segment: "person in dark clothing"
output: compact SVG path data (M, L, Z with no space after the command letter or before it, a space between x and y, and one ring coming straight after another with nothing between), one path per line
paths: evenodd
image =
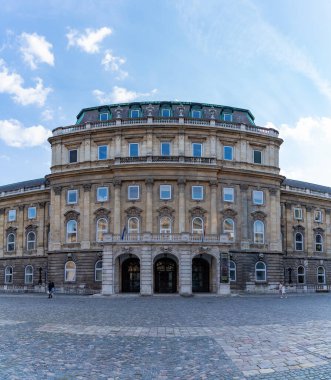
M50 283L49 281L48 288L48 298L52 298L53 297L53 293L55 288L54 282L52 280Z

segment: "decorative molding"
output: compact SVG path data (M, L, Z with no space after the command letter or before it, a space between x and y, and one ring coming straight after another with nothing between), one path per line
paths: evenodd
M311 212L313 209L313 207L309 205L306 205L306 211Z
M276 196L278 192L278 189L276 188L269 188L269 194L272 196Z
M179 117L183 117L184 115L184 108L182 104L180 104L178 108L179 116Z
M159 217L171 217L169 218L173 219L173 214L175 213L175 209L172 208L167 206L162 206L156 211L159 213Z
M192 219L194 217L199 217L204 218L204 216L207 212L206 210L200 207L195 207L190 210L189 211L191 215Z
M74 220L78 221L80 214L80 213L74 210L70 210L68 211L64 214L65 220L66 223L69 220Z
M313 230L315 234L319 234L323 235L325 231L323 228L319 227L315 228Z
M5 208L0 208L0 216L4 215L5 213Z
M292 203L286 202L285 205L285 209L287 210L291 210L292 208Z
M241 191L243 192L248 190L249 186L246 184L240 184L239 186Z
M121 252L122 250L122 254L132 254L133 249L132 247L124 246L126 247L122 247Z
M267 215L267 214L262 211L254 211L256 212L252 212L251 215L254 221L255 220L260 220L262 221L266 219Z
M214 107L211 107L209 111L210 117L210 119L214 120L215 118L216 111Z
M171 247L167 246L163 246L160 248L160 252L163 254L172 254L173 249Z
M150 186L154 184L154 180L153 177L148 177L145 179L145 183L147 187L148 185Z
M218 181L214 179L215 180L211 180L209 181L210 187L214 188L212 187L217 187L218 185Z
M85 192L90 192L91 190L92 185L89 183L85 183L87 184L83 184L84 193Z
M231 218L235 218L237 214L238 213L234 210L230 208L223 210L220 212L224 217L225 218L229 217Z
M55 194L55 195L59 196L57 195L61 195L62 190L62 186L56 186L58 187L53 187L53 190Z
M122 183L122 180L116 177L114 177L112 183L113 181L113 186L116 188L120 188Z
M107 220L109 219L109 215L111 212L111 211L104 208L99 208L94 212L95 218L96 219L102 218L102 217L107 219Z
M305 227L304 227L301 225L295 225L297 226L293 226L294 233L295 232L303 232L305 231Z
M149 104L146 108L147 112L147 116L149 117L153 116L154 106L151 104Z
M186 181L185 177L179 177L177 181L178 186L180 187L184 187L186 185Z
M123 109L119 106L115 109L116 119L121 119L122 115L122 113Z
M18 207L19 211L24 211L25 205L19 205Z
M38 228L38 227L37 225L33 225L32 224L28 225L25 229L26 233L31 232L31 231L36 232Z
M45 208L47 202L38 202L39 209L40 208L42 209Z
M134 206L132 206L125 210L125 212L127 215L127 217L139 217L143 210Z

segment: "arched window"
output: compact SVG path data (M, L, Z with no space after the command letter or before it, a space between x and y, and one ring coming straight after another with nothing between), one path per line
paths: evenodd
M7 250L8 252L15 251L15 234L13 233L9 233L7 237Z
M32 231L30 231L27 235L27 250L34 250L36 247L36 234Z
M76 281L76 264L72 261L68 261L65 265L65 282L72 282Z
M194 217L192 221L192 234L203 234L203 219L199 217Z
M27 265L25 268L25 284L33 284L33 267L31 265Z
M235 282L236 280L236 265L234 261L230 260L229 263L229 270L230 280L231 282Z
M302 233L298 232L295 235L295 250L298 251L303 251L303 237Z
M160 233L163 234L171 234L172 231L171 220L169 217L161 217L160 220Z
M102 280L102 260L100 260L96 262L95 267L95 281L97 282L101 282Z
M5 284L12 284L13 282L13 268L11 266L7 266L5 269Z
M315 251L318 252L323 252L323 238L321 234L316 234L315 237Z
M263 244L264 242L264 224L262 221L258 220L257 219L254 223L254 243L259 244Z
M305 282L305 268L303 266L299 266L297 272L297 280L298 284L304 284Z
M260 261L261 262L257 262L255 266L255 277L256 281L266 281L266 265L265 263Z
M321 266L320 265L317 269L317 280L318 284L325 284L325 268Z
M224 220L223 225L223 234L226 234L228 238L228 240L233 241L234 239L234 221L230 218L228 218Z
M128 233L131 234L138 234L139 232L139 219L136 217L130 217L128 221Z
M97 220L96 227L96 239L98 242L102 242L103 240L103 235L108 232L108 223L107 219L103 218L101 218Z
M69 220L67 223L67 242L69 243L73 243L77 242L77 221L73 220Z

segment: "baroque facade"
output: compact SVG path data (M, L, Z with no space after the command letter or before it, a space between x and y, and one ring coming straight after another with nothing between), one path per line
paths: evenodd
M0 288L7 290L43 291L48 280L53 280L59 292L99 293L108 294L135 292L145 295L160 293L178 293L184 295L201 292L224 294L234 291L274 291L281 280L296 290L327 289L331 281L331 188L288 179L280 175L279 150L282 142L276 130L256 126L250 110L209 104L170 102L139 102L82 109L75 125L56 128L49 140L52 150L51 173L44 178L0 187Z

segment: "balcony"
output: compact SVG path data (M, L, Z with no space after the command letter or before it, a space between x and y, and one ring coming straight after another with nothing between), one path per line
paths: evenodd
M216 165L216 158L200 157L196 157L174 156L139 156L135 157L120 157L115 159L115 165L124 164L129 164L150 163L176 163L195 164Z

